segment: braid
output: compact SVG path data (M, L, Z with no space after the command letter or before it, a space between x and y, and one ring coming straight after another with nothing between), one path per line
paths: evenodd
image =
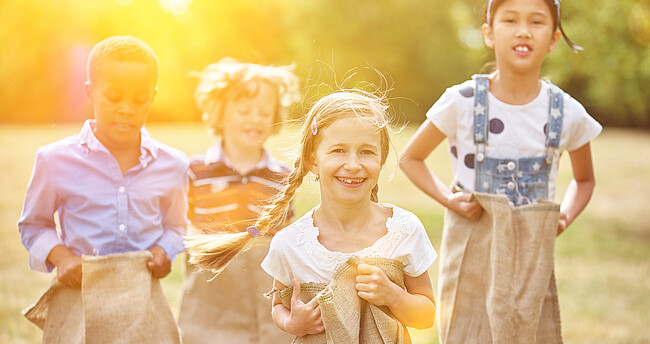
M251 246L255 240L264 236L260 234L254 238L247 232L225 233L218 233L194 235L185 237L185 244L189 257L189 262L202 270L209 270L218 275L235 256ZM289 206L308 169L300 157L295 162L296 167L287 178L287 187L284 192L271 203L257 221L256 226L265 234L283 224L286 218Z
M379 186L377 183L372 190L371 193L371 201L377 203L378 203L379 199L378 198Z

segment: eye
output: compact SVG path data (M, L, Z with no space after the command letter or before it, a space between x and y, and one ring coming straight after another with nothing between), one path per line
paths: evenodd
M112 102L116 102L119 101L119 95L115 92L111 92L109 91L104 94L106 98L107 99Z
M136 96L135 102L138 104L145 104L148 100L149 99L148 96L144 95L142 95L137 97Z
M361 151L361 154L366 155L377 155L375 151L374 150L366 149Z
M332 153L345 153L345 150L341 148L334 148L336 149L332 149L331 152Z

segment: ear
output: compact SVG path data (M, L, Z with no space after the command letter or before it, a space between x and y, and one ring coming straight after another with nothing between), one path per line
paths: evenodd
M94 103L93 94L93 86L91 82L90 81L86 81L84 84L84 93L86 98L90 103Z
M315 154L311 153L313 154L310 154L309 162L309 171L313 173L314 175L318 175L318 166Z
M494 43L493 32L491 26L486 23L485 22L482 26L481 31L482 31L485 45L489 48L492 49L494 48Z
M550 52L554 51L557 47L558 44L561 39L562 35L560 30L556 30L552 36L551 39L548 52Z

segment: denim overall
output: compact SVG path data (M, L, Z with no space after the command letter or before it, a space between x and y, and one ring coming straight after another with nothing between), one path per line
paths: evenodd
M493 158L485 155L485 150L488 140L488 98L489 82L488 75L480 74L472 76L476 83L474 110L473 137L477 150L475 157L475 171L476 175L475 186L475 192L503 195L507 196L513 206L517 206L535 203L540 199L544 200L548 199L548 186L549 176L554 156L558 156L557 152L561 136L563 117L563 98L562 91L556 86L549 82L550 90L549 122L546 128L546 156L514 158Z

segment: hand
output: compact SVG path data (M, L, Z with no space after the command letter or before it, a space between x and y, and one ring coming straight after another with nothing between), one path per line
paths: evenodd
M300 298L300 286L296 279L293 279L293 292L291 300L291 304L290 315L285 326L288 332L299 337L309 334L315 334L323 332L325 329L322 320L319 305L316 297L315 297L307 303L302 302Z
M57 280L63 285L70 288L81 288L82 272L82 258L74 253L69 249L62 245L56 245L48 255L47 260L56 266L57 270Z
M162 278L166 276L171 270L171 262L169 258L163 248L157 245L153 245L149 250L153 255L153 259L147 263L147 267L152 273L153 277L158 278Z
M560 215L558 225L557 232L556 236L558 236L564 232L568 226L568 218L566 213L560 213Z
M360 263L357 268L356 287L359 297L377 306L390 306L394 304L404 290L400 287L391 281L381 269L377 267L363 263Z
M450 196L448 206L449 209L473 221L478 221L482 214L483 210L478 201L472 199L471 194L460 192L456 192Z

